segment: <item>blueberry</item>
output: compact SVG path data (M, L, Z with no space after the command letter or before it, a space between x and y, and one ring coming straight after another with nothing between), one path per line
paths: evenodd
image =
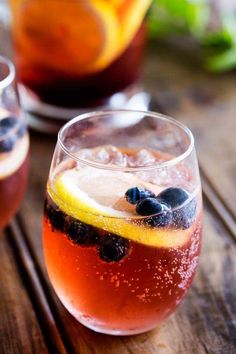
M194 199L189 202L185 205L181 207L182 204L186 202L189 198L190 197L188 192L183 189L171 187L166 189L159 194L158 197L159 198L170 205L172 209L177 208L176 210L173 210L173 219L172 223L174 227L178 228L185 229L189 228L192 224L195 218L196 212L196 200Z
M10 116L0 120L0 136L7 134L12 128L17 127L18 123L19 125L19 126L16 132L17 137L20 138L23 136L26 131L27 127L24 121L19 118L13 117L14 116Z
M149 198L151 197L144 199L139 202L136 207L136 210L139 215L146 216L153 215L151 217L147 218L144 219L145 223L153 227L166 227L171 224L172 220L172 213L170 207L166 204L156 198ZM159 215L155 215L153 214L157 214Z
M130 243L129 240L113 234L107 234L106 236L102 236L97 247L99 256L103 261L108 263L113 262L118 262L126 256L128 255L130 247Z
M158 196L159 199L163 200L166 204L170 205L172 209L183 204L189 197L189 194L183 189L175 187L171 187L162 191Z
M13 134L12 136L7 136L5 139L3 136L2 140L0 137L0 153L9 152L12 150L13 150L16 140L16 138Z
M159 213L163 211L163 207L161 203L157 198L149 197L144 199L143 199L138 203L136 207L136 211L138 214L143 216L147 216Z
M56 230L59 231L64 232L65 219L66 217L65 213L61 211L58 207L53 207L52 204L51 206L47 200L45 201L44 210L45 216L47 217L50 222L52 227L52 231Z
M91 246L95 244L96 242L96 233L94 228L71 217L67 217L67 219L65 227L65 232L66 234L73 243L85 246Z
M128 189L125 194L125 197L128 202L132 204L135 204L142 199L149 197L153 197L155 196L154 193L146 189L141 188L137 187L133 187L133 188Z
M192 199L192 200L182 207L179 208L173 211L173 221L172 223L174 227L182 229L186 229L190 227L193 223L195 219L196 214L197 204L195 199Z
M7 116L9 117L4 118L1 120L0 121L0 131L3 130L5 132L9 131L11 129L16 126L17 126L18 122L18 118L11 116Z
M16 137L14 134L10 134L5 137L3 136L5 135L13 128L17 126L17 119L18 118L9 116L0 120L0 153L8 152L12 150L16 141Z
M169 226L172 222L172 217L173 219L172 213L169 206L162 204L162 211L160 214L147 218L145 218L145 223L150 226L153 227L165 227Z

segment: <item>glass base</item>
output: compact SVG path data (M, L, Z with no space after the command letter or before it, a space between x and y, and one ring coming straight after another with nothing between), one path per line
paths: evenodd
M37 96L23 85L19 83L19 93L21 104L25 112L28 124L32 129L46 133L52 134L56 134L62 125L72 118L86 112L104 109L133 109L146 111L148 109L150 101L150 97L148 93L144 92L139 86L133 86L128 88L124 91L113 94L108 100L106 104L98 107L78 108L69 108L61 107L45 103L39 100Z
M136 328L124 330L122 329L114 329L93 325L90 323L80 318L76 318L80 323L91 330L95 331L95 332L109 335L118 336L125 336L136 335L148 332L156 328L157 326L158 325L151 326L147 328Z

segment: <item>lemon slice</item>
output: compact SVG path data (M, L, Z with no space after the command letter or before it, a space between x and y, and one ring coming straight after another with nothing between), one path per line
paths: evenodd
M145 226L134 212L130 212L117 210L111 206L116 204L117 198L123 198L125 191L132 186L141 186L146 187L146 182L141 181L137 176L121 172L97 171L89 166L81 170L72 169L64 171L55 177L52 184L48 184L48 193L56 204L67 214L85 223L134 241L150 246L167 248L172 247L179 247L186 243L192 233L192 228L185 230L172 230L153 228ZM158 187L152 185L155 194ZM100 198L103 193L104 199L104 203ZM111 189L115 197L111 195L109 199ZM149 190L152 184L148 183ZM88 185L92 186L89 192ZM107 179L104 182L105 174Z

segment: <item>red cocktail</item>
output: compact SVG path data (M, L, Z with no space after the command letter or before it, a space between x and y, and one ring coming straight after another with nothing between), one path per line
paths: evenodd
M202 222L202 209L200 183L190 132L178 123L158 115L140 112L114 111L90 116L83 120L75 119L62 130L59 137L60 146L56 150L48 183L44 214L44 251L49 276L56 291L63 304L81 323L99 332L114 334L130 334L144 332L154 327L172 313L185 295L193 279L198 263L201 242ZM150 145L144 148L139 129L149 136ZM103 140L105 144L113 139L114 145L95 145ZM163 149L152 149L160 140ZM137 122L128 124L128 114L131 120L137 117ZM174 150L179 150L179 155L173 155ZM123 142L130 137L125 148ZM102 129L107 125L107 133ZM122 147L118 146L118 141L122 143Z

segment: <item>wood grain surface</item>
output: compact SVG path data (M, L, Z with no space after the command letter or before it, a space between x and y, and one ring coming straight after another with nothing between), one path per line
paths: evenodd
M194 131L202 174L205 207L204 222L204 239L200 264L196 278L186 298L174 315L161 326L155 330L142 335L126 337L113 337L95 333L80 325L62 306L48 280L43 258L41 234L42 230L41 224L43 203L47 177L56 138L31 132L31 167L28 190L18 215L7 231L1 236L0 247L1 266L0 271L1 280L0 295L0 353L7 354L23 353L116 354L181 354L200 353L232 354L236 353L236 261L235 212L236 196L235 182L236 158L236 141L235 136L236 126L235 73L215 76L204 73L186 58L172 56L164 49L156 51L151 49L147 58L143 79L146 87L153 95L153 107L177 118L188 125Z
M0 288L0 354L13 353L26 354L35 353L39 354L48 353L47 347L39 325L37 317L34 311L33 306L29 298L28 293L23 280L16 259L11 243L11 235L5 233L1 233L0 250L0 258L1 262L0 273L0 279L1 283Z

